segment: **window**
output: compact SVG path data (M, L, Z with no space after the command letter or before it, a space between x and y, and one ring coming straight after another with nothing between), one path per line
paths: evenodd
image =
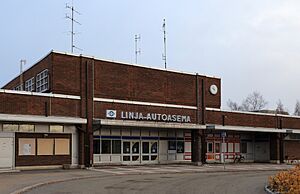
M228 152L231 152L232 154L233 150L233 143L228 143Z
M32 77L32 78L26 81L25 84L25 91L29 91L30 92L34 90L34 77Z
M123 154L130 154L130 142L123 142Z
M11 132L18 131L19 125L15 124L3 124L3 131L6 132Z
M240 143L235 143L235 152L240 152Z
M50 125L50 132L61 133L63 132L63 126L61 125Z
M112 154L121 154L121 140L112 140Z
M242 142L241 145L241 153L247 153L247 142Z
M95 139L93 140L93 144L94 150L93 148L94 154L100 154L100 139Z
M168 150L176 150L176 141L168 141Z
M215 142L215 153L220 153L220 143L219 142Z
M177 141L177 153L184 153L184 141Z
M227 152L227 143L222 143L222 152L225 153Z
M19 85L13 88L13 90L20 91L22 90L23 86L23 84Z
M46 68L45 70L38 74L37 73L36 80L36 92L43 92L48 90L49 88L49 84L48 71Z
M19 144L18 149L19 147L18 154L19 156L30 155L34 155L36 154L35 143L35 138L19 138L18 142Z
M151 145L151 153L154 154L152 153L157 154L157 147L158 143L156 142L152 142Z
M138 154L139 152L139 142L132 142L133 146L132 144L132 153L134 154Z
M142 153L145 154L149 153L149 142L142 142Z
M213 143L212 142L208 142L207 145L207 152L209 153L213 153Z
M37 139L37 154L40 155L53 155L54 147L54 139Z
M102 150L101 149L101 154L111 154L111 140L102 140L101 144Z
M19 126L19 131L22 132L34 132L34 125L22 124Z
M55 141L55 155L69 155L70 153L70 140L65 138L56 138Z

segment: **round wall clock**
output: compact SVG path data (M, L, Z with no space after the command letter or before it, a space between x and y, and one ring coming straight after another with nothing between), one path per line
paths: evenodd
M216 95L218 91L218 87L217 86L213 84L213 85L210 86L210 93L214 95Z

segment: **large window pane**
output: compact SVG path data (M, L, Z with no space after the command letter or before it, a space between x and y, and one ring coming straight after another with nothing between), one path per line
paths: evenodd
M94 154L100 154L100 139L94 139L93 142L93 150Z
M226 153L227 151L227 143L222 143L222 152Z
M235 143L235 152L240 152L240 143Z
M50 125L50 132L58 133L62 133L63 131L63 126L61 125Z
M19 125L15 124L3 124L3 131L6 132L11 132L18 131Z
M132 151L133 154L138 154L139 152L139 142L133 142Z
M151 153L155 153L153 154L157 153L157 145L158 143L157 142L153 142L152 144L151 142Z
M121 154L121 140L112 140L112 154Z
M184 141L177 141L177 153L184 153Z
M130 154L130 142L123 142L123 154Z
M215 143L215 153L220 153L220 143Z
M233 152L233 143L228 143L228 152Z
M142 153L146 154L149 153L149 142L142 142Z
M207 152L209 153L213 153L213 143L212 142L208 142L207 145Z
M101 146L102 148L102 152L100 153L105 154L111 154L111 140L102 140Z
M40 155L53 155L54 147L54 139L37 139L37 154Z
M65 138L56 138L55 141L55 155L69 155L70 153L70 140Z
M35 142L35 138L19 138L19 146L18 155L35 155L36 153Z
M176 141L168 141L168 150L176 150Z
M23 124L19 126L19 131L22 132L33 132L34 130L34 125L29 125Z

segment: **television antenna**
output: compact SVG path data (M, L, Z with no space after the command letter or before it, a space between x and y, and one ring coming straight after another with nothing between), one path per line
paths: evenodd
M26 63L26 60L25 59L21 59L20 62L20 91L23 91L24 89L23 84L24 86L23 81L23 67Z
M164 62L165 69L167 69L167 50L166 45L167 41L166 32L166 22L164 18L163 23L163 27L162 25L163 30L164 40L164 53L162 54L162 58Z
M70 30L71 36L71 53L75 52L74 51L74 47L75 48L82 51L83 50L75 46L74 41L74 37L76 34L74 31L74 23L79 24L77 25L81 25L82 24L78 22L74 17L74 13L79 14L77 15L81 15L81 13L76 10L73 5L73 1L71 6L67 4L66 5L66 9L70 9L71 11L71 16L67 14L66 15L66 19L72 20L71 21L71 32Z
M141 37L140 35L135 35L135 63L138 64L138 55L142 53L141 52L140 46L138 49L138 43L140 43Z

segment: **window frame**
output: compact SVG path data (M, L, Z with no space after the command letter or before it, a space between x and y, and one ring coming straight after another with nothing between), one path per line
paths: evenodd
M48 69L46 69L42 71L36 75L36 92L44 92L48 90L49 90L49 74Z
M24 90L30 92L34 91L35 87L34 88L35 84L34 77L31 77L31 78L25 81L25 85Z

